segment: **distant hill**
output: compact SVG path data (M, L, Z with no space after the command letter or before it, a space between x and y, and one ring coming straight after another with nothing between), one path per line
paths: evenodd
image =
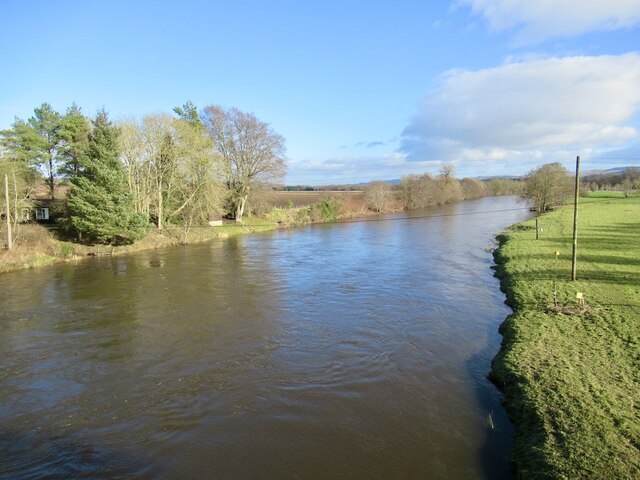
M289 191L360 191L365 189L371 182L359 182L361 183L348 184L306 185L289 185L281 188L282 190ZM624 167L618 167L607 169L596 169L584 171L580 174L583 179L588 180L593 177L603 177L624 175L630 171L636 170L640 170L640 166L626 166ZM524 179L525 175L493 175L491 176L482 176L470 177L482 181L495 180L517 180ZM399 179L390 179L388 180L380 180L391 185L398 185L402 181Z
M640 169L640 166L626 166L624 167L618 167L607 169L596 169L584 171L582 175L586 177L587 176L600 175L606 175L625 174L631 170L635 170Z
M496 175L492 176L489 176L471 177L481 181L485 181L495 179L517 180L522 178L525 176L523 175Z

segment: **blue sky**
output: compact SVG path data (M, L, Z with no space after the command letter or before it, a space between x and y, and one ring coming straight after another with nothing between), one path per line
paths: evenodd
M458 177L521 174L542 163L558 160L571 167L577 154L583 156L585 168L606 168L624 165L640 165L640 0L577 1L565 0L349 1L93 1L52 1L3 0L0 4L0 43L3 67L0 76L0 128L9 127L15 117L28 118L43 101L62 112L74 101L89 115L104 106L114 119L170 111L190 99L199 107L213 103L254 113L286 138L289 167L286 183L346 183L398 178L403 174L439 171L443 163L454 163Z

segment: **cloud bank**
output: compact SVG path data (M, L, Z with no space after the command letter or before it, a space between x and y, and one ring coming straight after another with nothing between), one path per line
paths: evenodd
M487 162L530 157L548 158L551 152L582 152L600 149L621 147L638 138L639 134L636 125L640 108L640 54L631 53L614 56L547 58L508 64L499 67L475 71L452 70L441 76L441 86L428 94L418 112L403 131L400 149L410 161L442 160L451 161Z
M484 17L493 31L515 30L515 43L526 44L538 43L552 38L566 38L594 31L609 31L628 28L640 24L640 2L633 0L588 1L580 0L457 0L456 5L470 7L473 14Z

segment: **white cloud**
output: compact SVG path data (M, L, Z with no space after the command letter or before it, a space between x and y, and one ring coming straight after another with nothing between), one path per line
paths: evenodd
M515 160L525 155L530 159L536 151L538 156L552 157L556 152L578 152L593 148L598 150L624 146L640 136L636 126L640 109L640 54L630 54L615 56L548 58L508 64L495 68L473 71L454 70L443 74L439 88L427 95L419 112L404 130L400 150L407 154L409 160L452 160L459 159L463 162L495 161L511 158Z
M458 0L455 4L469 6L474 14L483 16L488 22L491 30L498 31L515 30L515 38L518 43L530 44L543 41L550 38L564 38L578 35L593 31L608 31L633 27L640 24L640 2L636 0L587 1L581 0Z
M288 184L300 184L321 185L332 184L357 183L378 180L389 180L396 179L403 175L414 173L422 173L428 171L438 171L443 162L439 161L428 161L408 162L405 155L400 153L388 153L377 156L344 156L322 160L292 160L289 165L286 182Z

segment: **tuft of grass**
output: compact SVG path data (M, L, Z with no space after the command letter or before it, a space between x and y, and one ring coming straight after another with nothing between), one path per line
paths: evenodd
M59 246L60 250L61 256L66 259L70 259L74 257L74 253L75 254L73 245L70 243L65 242L61 242Z
M501 247L494 252L497 275L514 311L501 326L503 344L493 363L491 378L505 392L507 409L516 426L513 462L519 478L536 479L640 479L640 198L607 198L604 202L602 197L582 202L579 212L577 282L570 281L571 269L573 208L566 207L539 217L540 239L535 239L535 220L528 221L499 237ZM583 292L585 306L580 306L576 295ZM559 306L554 308L554 290Z

